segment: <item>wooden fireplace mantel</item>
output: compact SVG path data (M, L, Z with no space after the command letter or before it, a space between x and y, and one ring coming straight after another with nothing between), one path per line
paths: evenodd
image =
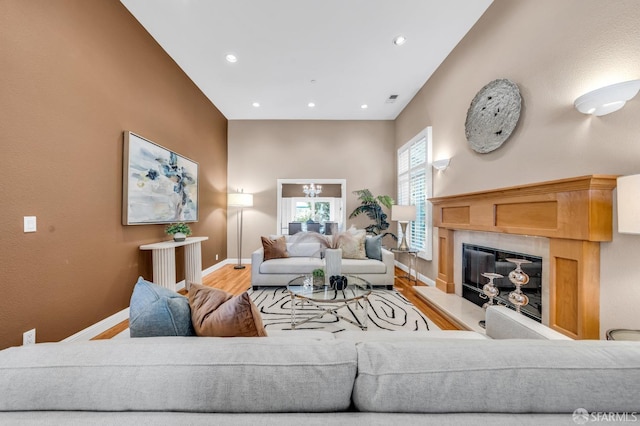
M548 237L550 241L550 289L549 326L573 338L599 339L599 300L600 242L612 240L612 192L616 185L616 175L591 175L579 177L478 192L432 198L434 226L439 228L438 237L438 275L436 282L438 288L449 293L454 293L453 270L453 234L455 230L466 230Z

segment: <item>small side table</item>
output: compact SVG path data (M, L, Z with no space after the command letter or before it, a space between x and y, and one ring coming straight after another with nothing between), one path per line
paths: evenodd
M415 286L417 283L417 268L416 270L417 255L419 252L419 250L413 249L403 250L394 248L390 250L396 254L408 254L410 255L408 271L406 275L402 276L399 276L399 278L406 278L409 282L413 281ZM411 272L413 269L414 275L412 276Z
M611 329L606 332L606 340L632 341L640 341L640 330L618 329Z

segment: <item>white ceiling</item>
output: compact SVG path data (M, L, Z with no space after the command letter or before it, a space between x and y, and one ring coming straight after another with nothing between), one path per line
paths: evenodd
M395 119L431 75L490 5L493 0L120 0L221 112L230 120L247 119L296 119L381 120ZM400 33L408 39L403 46L395 46L391 41ZM234 53L239 58L235 64L224 60L227 53ZM386 103L390 95L398 95L396 103ZM313 109L306 106L310 102L317 104ZM253 102L260 102L260 107L251 106Z

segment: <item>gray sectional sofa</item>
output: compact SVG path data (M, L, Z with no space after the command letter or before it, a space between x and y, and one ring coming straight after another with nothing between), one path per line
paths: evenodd
M0 350L0 424L67 425L106 424L130 425L163 424L360 425L417 424L452 425L574 424L575 415L586 421L608 412L631 419L640 412L640 342L555 340L558 335L527 331L527 321L512 324L513 315L490 308L487 315L488 337L492 337L493 330L508 330L526 338L493 340L471 331L338 333L288 331L266 338L161 337L68 343L47 343Z

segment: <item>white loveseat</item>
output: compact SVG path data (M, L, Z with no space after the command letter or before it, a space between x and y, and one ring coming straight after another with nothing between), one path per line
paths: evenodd
M287 250L289 257L284 258L264 260L264 251L262 247L252 252L251 265L251 283L254 289L261 286L284 286L291 280L299 275L310 274L315 269L325 267L325 261L321 258L322 244L314 242L292 243L287 242ZM383 248L381 251L383 260L370 259L342 259L341 273L346 274L357 275L366 280L375 286L385 286L389 289L393 288L395 261L393 253Z

